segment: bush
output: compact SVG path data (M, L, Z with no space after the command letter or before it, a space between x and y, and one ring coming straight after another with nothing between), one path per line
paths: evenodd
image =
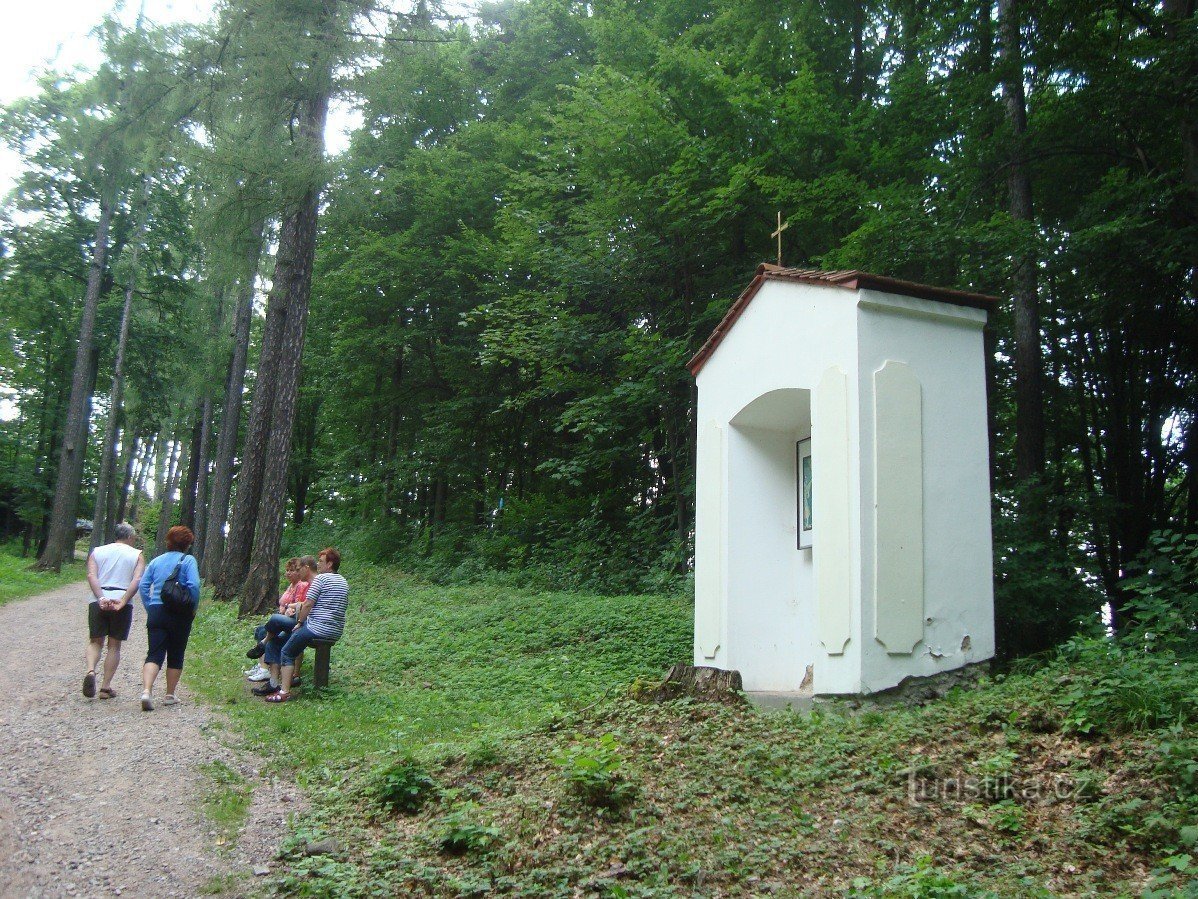
M439 786L423 766L411 758L404 758L385 766L376 773L375 788L376 798L383 807L392 812L409 814L417 812L431 798L439 792Z
M557 755L554 760L560 766L571 789L585 804L597 808L619 810L636 796L636 786L627 779L621 771L622 762L614 735L607 732L596 742L576 746Z
M484 853L490 850L500 841L501 833L497 828L478 823L477 817L479 813L478 806L470 801L461 805L443 819L442 823L443 829L439 842L442 851L456 855L471 853Z
M1167 648L1186 653L1198 653L1198 536L1164 531L1153 533L1149 539L1149 545L1138 561L1139 574L1122 582L1121 587L1129 593L1124 606L1131 623L1123 639L1146 649Z
M1095 735L1164 728L1174 725L1191 726L1198 722L1198 660L1180 657L1168 650L1150 653L1140 649L1131 649L1124 643L1107 639L1091 640L1078 639L1068 643L1061 654L1065 673L1059 676L1063 687L1058 699L1064 710L1064 729L1069 732Z

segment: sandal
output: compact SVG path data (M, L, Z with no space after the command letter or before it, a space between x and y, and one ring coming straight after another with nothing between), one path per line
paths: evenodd
M90 699L96 695L96 683L95 672L94 671L88 671L83 680L82 691L83 696Z
M111 699L116 697L116 691L109 687L100 687L97 693L97 697L100 699Z
M280 703L289 701L290 697L290 693L279 690L263 698L266 702L275 703Z

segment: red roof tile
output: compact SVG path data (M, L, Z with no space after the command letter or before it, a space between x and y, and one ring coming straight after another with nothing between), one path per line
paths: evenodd
M869 289L894 294L942 302L990 311L999 301L994 297L905 281L855 270L830 271L782 267L762 262L753 279L732 306L704 344L687 365L692 375L696 375L733 326L766 280L780 280L853 290Z

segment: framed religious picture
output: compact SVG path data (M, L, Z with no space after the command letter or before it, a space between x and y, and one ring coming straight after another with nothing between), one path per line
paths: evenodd
M811 438L796 442L796 475L797 489L798 549L810 548L813 544L812 482Z
M798 502L794 504L798 507L799 522L799 549L810 549L813 532L811 513L811 437L794 444L794 481L798 491Z

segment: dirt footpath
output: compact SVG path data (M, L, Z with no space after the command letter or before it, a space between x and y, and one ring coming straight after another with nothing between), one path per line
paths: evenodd
M86 699L81 695L86 637L86 584L80 584L0 607L0 897L114 896L135 897L192 897L202 888L221 896L255 895L264 892L263 866L274 868L275 847L286 832L286 816L297 808L294 786L260 778L253 762L228 748L225 733L207 709L195 703L187 688L186 664L180 690L181 705L163 707L164 676L155 688L156 710L147 714L140 709L140 672L146 649L145 612L136 600L134 625L113 685L118 697L110 700ZM241 772L255 790L249 821L235 845L221 846L201 810L202 797L212 784L198 766L218 759Z

